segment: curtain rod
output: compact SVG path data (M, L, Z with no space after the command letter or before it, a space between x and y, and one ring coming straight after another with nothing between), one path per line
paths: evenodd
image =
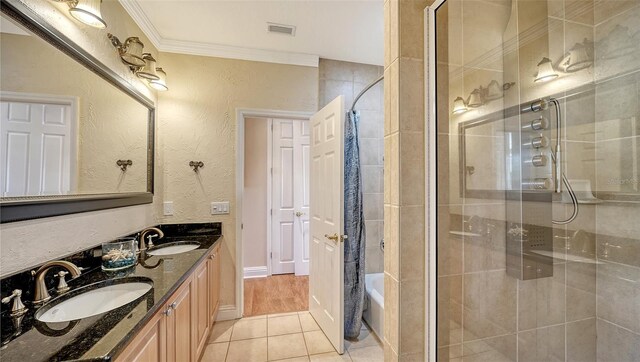
M379 78L375 80L364 88L356 97L350 109L350 112L353 112L356 104L363 94L365 93L371 88L384 79L384 76L380 76Z

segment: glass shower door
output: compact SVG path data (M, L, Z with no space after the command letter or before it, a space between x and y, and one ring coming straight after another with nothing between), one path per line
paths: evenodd
M435 37L437 150L437 289L437 359L441 361L639 361L640 353L640 1L597 0L447 0L436 6L434 30L428 34Z

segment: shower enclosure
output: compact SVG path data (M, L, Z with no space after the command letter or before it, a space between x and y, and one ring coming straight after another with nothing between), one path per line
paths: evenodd
M434 173L436 242L431 250L435 252L436 358L440 361L640 361L640 0L438 0L431 6L429 27L431 100L434 128Z

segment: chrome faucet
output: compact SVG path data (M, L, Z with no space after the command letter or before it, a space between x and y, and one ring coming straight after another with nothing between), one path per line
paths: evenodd
M81 275L81 269L71 262L59 260L60 261L54 261L48 262L43 265L36 271L31 273L35 276L35 281L34 304L42 304L52 298L51 297L47 289L44 278L49 270L54 267L62 267L68 270L73 279Z
M151 238L155 236L156 236L160 239L164 237L164 233L159 229L155 227L148 227L150 228L146 228L139 233L139 251L147 250L147 246L148 246L149 248L153 247L153 244ZM149 241L148 245L145 244L145 238L148 234L153 232L157 233L154 235L149 235Z

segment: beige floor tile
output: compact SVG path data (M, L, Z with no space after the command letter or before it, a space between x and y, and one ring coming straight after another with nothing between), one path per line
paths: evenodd
M266 319L267 317L267 315L258 315L256 316L244 317L240 320L251 320L262 319Z
M302 333L297 334L292 334L268 337L268 356L269 360L276 360L297 357L308 356L304 338Z
M261 318L259 319L243 319L236 322L233 328L231 337L231 341L247 339L265 337L267 336L267 318Z
M382 348L378 346L373 346L371 347L358 348L348 351L348 352L353 362L384 362L384 352Z
M365 347L378 346L383 349L382 344L375 334L363 324L363 327L357 340L345 340L345 349L348 350Z
M296 315L299 313L297 312L286 312L288 313L284 313L270 314L266 316L269 318L276 318L286 316Z
M283 359L275 361L272 362L309 362L309 357L307 356L302 356L304 357L299 357Z
M230 341L233 327L237 320L230 320L228 321L223 321L215 322L208 343L213 343L226 342Z
M313 362L348 362L352 361L348 353L345 352L343 355L339 355L338 353L334 351L334 352L312 355L310 357L310 361Z
M273 336L286 334L301 333L302 331L298 315L294 314L290 315L275 317L269 317L267 331L268 329L268 336Z
M220 343L208 344L200 360L202 362L218 362L225 361L229 345L228 341L224 343Z
M305 332L304 335L305 341L310 355L331 352L335 351L332 345L322 331L312 331L310 332Z
M304 332L319 330L320 330L320 328L314 319L309 312L303 312L305 313L300 313L299 316L302 328Z
M255 338L257 339L252 339L237 341L233 341L229 343L229 347L226 362L262 362L267 361L267 338Z

